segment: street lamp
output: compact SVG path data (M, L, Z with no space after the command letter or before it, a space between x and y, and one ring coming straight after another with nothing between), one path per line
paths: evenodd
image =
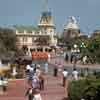
M78 49L78 45L76 44L74 44L74 53L75 53L73 66L75 69L76 65L77 59L76 57L76 54Z
M74 44L74 53L79 53L80 51L77 44Z
M84 51L86 47L85 43L83 41L80 46L80 50L82 54L83 53L86 51Z
M76 45L78 44L74 44L74 47L75 53L78 51L76 50L78 46Z

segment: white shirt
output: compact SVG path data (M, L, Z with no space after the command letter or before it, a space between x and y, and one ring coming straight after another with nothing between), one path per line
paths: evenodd
M4 80L3 83L4 86L7 86L8 82L7 80Z
M13 69L12 75L15 76L17 75L17 72L15 66Z
M3 81L1 79L0 81L0 86L4 85L3 84Z
M34 68L30 67L29 71L30 69L30 72L32 72L34 71Z
M39 69L36 69L36 76L40 76L41 72Z
M27 65L26 68L26 70L30 70L31 66L30 68L30 65Z
M79 72L75 70L75 71L72 72L72 74L75 80L78 80L78 76Z
M63 71L62 73L64 77L67 77L68 75L68 71Z

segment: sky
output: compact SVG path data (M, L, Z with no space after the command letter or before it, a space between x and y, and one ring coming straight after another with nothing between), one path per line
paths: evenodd
M68 18L71 16L75 16L75 17L78 22L78 24L80 28L81 32L83 32L85 34L89 34L93 32L95 30L100 28L100 0L48 0L48 7L49 9L52 13L53 19L56 26L56 29L58 33L62 33L65 25L68 23ZM0 0L0 26L4 26L19 25L30 25L37 26L38 22L39 24L40 15L41 17L41 12L45 9L43 0Z

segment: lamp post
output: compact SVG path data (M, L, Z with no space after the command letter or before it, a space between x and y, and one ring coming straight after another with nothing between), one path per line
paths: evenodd
M81 52L81 53L85 53L85 50L86 46L84 42L82 42L80 46Z
M76 44L74 44L74 53L75 53L73 66L75 69L76 65L77 59L76 57L76 54L78 49L78 45Z
M76 50L78 46L76 45L78 44L74 44L74 48L75 52L74 50L75 53L78 51Z

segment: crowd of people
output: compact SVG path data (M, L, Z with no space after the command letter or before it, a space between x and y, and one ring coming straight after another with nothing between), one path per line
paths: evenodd
M62 82L63 87L65 87L66 83L66 79L67 80L69 75L70 75L67 69L64 69L62 72L62 77L63 75ZM72 76L71 74L73 80L77 81L79 78L79 73L75 67L72 72Z
M44 66L44 71L39 64L35 64L27 65L26 68L26 72L27 80L28 88L26 94L27 95L29 100L42 100L42 98L40 92L42 90L44 90L45 84L45 77L48 73L48 63L45 63ZM66 82L69 75L69 73L67 69L64 69L61 71L62 75L62 84L64 88L66 86ZM79 78L79 73L76 69L75 67L72 72L72 76L74 80L78 80ZM54 70L54 75L56 78L58 71L59 71L57 67L55 67Z
M66 53L64 53L64 56L65 60L70 62L71 63L75 63L80 62L82 64L95 64L96 62L96 56L92 57L92 56L77 54L78 53L74 54L76 53L73 54L73 53L69 55Z
M49 71L49 66L48 62L45 62L43 66L44 66L44 68L40 67L42 66L38 64L32 64L32 61L31 63L26 65L26 69L25 71L26 75L26 79L27 85L25 96L29 97L28 98L28 100L42 100L41 93L40 93L43 89L44 91L45 85L45 83L46 77ZM63 69L64 67L58 67L60 66L56 64L56 68L55 66L52 71L54 71L54 78L55 76L56 78L59 71L62 75L62 80L61 78L62 82L62 86L64 87L66 86L66 82L68 78L68 76L70 76L68 71L67 69ZM7 89L7 81L2 77L0 77L0 90L1 88L4 93ZM79 78L79 72L74 68L72 72L72 75L74 80L78 80ZM61 66L63 66L62 63ZM60 68L60 70L58 69Z
M26 68L26 72L27 80L28 88L26 94L27 96L28 94L28 99L31 100L42 100L40 93L41 90L44 90L44 84L45 76L48 72L48 63L47 63L43 66L45 66L45 72L42 70L40 65L39 64L35 64L27 65Z

